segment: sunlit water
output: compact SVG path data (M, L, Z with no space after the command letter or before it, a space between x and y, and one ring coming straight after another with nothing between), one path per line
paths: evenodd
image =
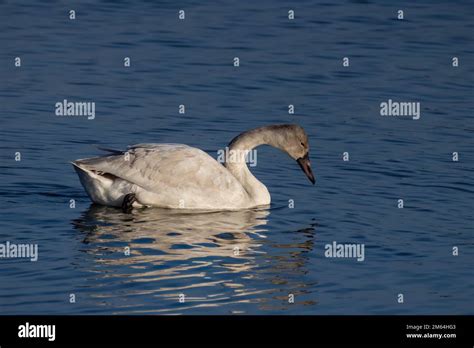
M391 314L474 313L473 302L473 93L473 7L471 2L409 1L393 5L388 2L298 2L298 6L280 1L221 1L216 4L185 2L82 1L77 3L44 0L30 5L0 1L0 173L1 177L0 242L39 243L39 261L0 259L0 314ZM127 215L116 209L91 205L69 161L98 154L97 145L123 149L130 144L146 142L177 142L199 147L213 155L242 131L262 124L296 122L304 126L310 138L311 156L318 183L313 187L291 158L271 148L259 147L257 167L251 169L272 193L272 207L249 211L195 214L155 209L139 210ZM380 117L379 103L388 99L421 102L421 120ZM54 104L63 100L96 102L96 119L54 116ZM365 260L325 258L326 243L365 243ZM405 9L405 20L396 21L396 10ZM289 8L295 9L296 19L291 22L286 18ZM176 11L186 9L186 20L178 21ZM76 21L67 19L70 8L76 9ZM342 57L350 57L350 68L342 68ZM459 56L460 67L451 67L452 56ZM13 67L16 56L22 58L22 68ZM186 115L177 114L180 103L186 105ZM131 57L131 67L123 67L123 57ZM341 161L344 151L350 152L350 162ZM397 209L397 199L404 198L405 208ZM234 57L240 57L240 68L232 67ZM288 104L295 105L295 115L288 115ZM459 162L452 162L452 152L459 152ZM404 294L404 304L396 303L399 293ZM459 247L459 256L452 256L453 245ZM21 162L14 161L15 152L21 152ZM71 198L77 201L74 210L69 207ZM70 294L75 294L76 303L70 304ZM287 301L292 293L296 302Z

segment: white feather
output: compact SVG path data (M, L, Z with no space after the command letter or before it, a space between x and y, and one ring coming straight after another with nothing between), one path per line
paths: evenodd
M95 202L103 205L120 206L124 195L128 193L135 193L138 202L143 205L169 208L227 210L240 209L256 206L255 202L249 195L241 184L225 167L203 151L199 149L180 144L138 144L130 147L127 153L123 155L115 155L76 160L73 163L79 174L82 183L91 199ZM108 173L104 176L97 173Z

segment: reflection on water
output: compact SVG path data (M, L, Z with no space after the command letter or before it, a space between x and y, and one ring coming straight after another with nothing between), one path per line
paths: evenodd
M288 304L288 293L302 294L309 285L299 279L296 283L291 279L305 267L305 253L312 250L314 228L310 227L296 232L301 239L295 243L284 244L268 235L266 226L270 215L270 209L260 209L231 212L209 212L197 213L164 209L150 209L136 210L131 214L123 214L119 209L92 205L77 219L73 220L73 226L82 233L81 238L85 247L83 251L92 257L93 265L88 266L94 275L90 280L98 290L90 293L90 297L107 305L113 305L114 310L123 313L165 312L180 313L197 308L227 306L224 312L245 313L243 304L258 303L262 309L271 310ZM314 301L302 301L300 305L314 304ZM184 302L179 302L181 293L185 295ZM158 299L157 305L150 305Z
M182 261L200 257L216 256L229 257L240 259L250 258L247 251L258 248L259 244L251 238L252 234L264 239L264 226L267 222L266 218L270 213L266 210L250 210L235 212L219 212L195 214L165 209L145 209L136 211L132 214L124 214L117 209L102 206L92 205L82 218L75 221L76 227L85 232L84 242L99 245L106 243L112 238L130 247L131 257L115 260L122 264L146 261L161 262ZM113 247L109 250L123 253L123 247ZM149 255L148 251L144 250L144 245L149 251L153 250L159 252Z

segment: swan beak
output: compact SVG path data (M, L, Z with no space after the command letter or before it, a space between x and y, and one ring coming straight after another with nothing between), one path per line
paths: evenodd
M315 178L311 168L311 165L309 157L309 153L308 152L305 156L298 159L297 160L298 163L301 168L313 185L315 184Z

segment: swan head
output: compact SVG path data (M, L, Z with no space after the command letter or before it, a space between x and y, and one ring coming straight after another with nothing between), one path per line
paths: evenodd
M309 143L307 134L301 126L292 124L287 125L270 126L275 128L268 140L269 144L278 148L285 152L298 163L301 168L310 181L315 185L315 177L312 171L309 155Z
M297 162L310 181L315 184L315 177L312 171L309 156L309 147L308 136L301 126L294 124L281 124L279 125L270 125L257 128L244 132L232 140L229 144L230 151L237 150L241 150L246 153L257 146L265 144L272 146L281 150L286 153Z

